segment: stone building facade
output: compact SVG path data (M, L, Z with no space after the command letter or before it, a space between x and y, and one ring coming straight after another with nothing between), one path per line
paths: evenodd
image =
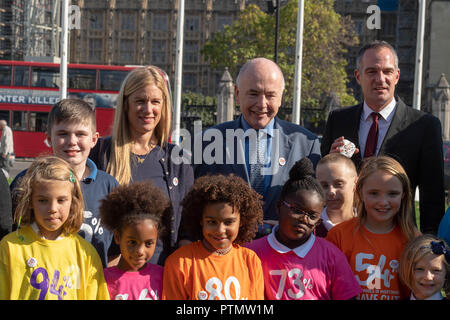
M175 72L175 60L178 7L178 0L72 0L72 4L78 5L81 10L81 30L71 30L69 59L71 63L89 63L119 65L138 65L153 64L165 70L173 80ZM201 55L200 51L205 42L210 39L227 24L231 24L245 8L250 3L257 3L263 10L267 10L267 0L185 0L183 62L183 91L187 90L213 96L217 93L220 80L224 70L213 70Z
M356 99L362 100L362 94L354 76L354 70L356 66L356 59L359 48L366 43L375 40L384 40L390 43L397 51L399 58L399 66L401 70L400 80L397 86L397 94L408 104L412 104L412 97L414 82L414 65L416 41L417 0L380 1L374 0L335 0L335 11L344 16L350 16L354 24L355 30L359 39L359 45L354 47L349 48L348 59L347 72L349 80L349 85L353 90ZM380 9L380 28L369 28L367 22L368 18L374 13L367 13L367 8L372 5L377 5Z
M0 0L0 59L9 60L23 60L25 51L24 34L24 22L25 0Z

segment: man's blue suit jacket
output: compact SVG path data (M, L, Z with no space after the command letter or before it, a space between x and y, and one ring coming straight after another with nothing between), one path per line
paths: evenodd
M264 220L278 220L277 214L275 209L283 184L289 179L289 171L295 163L297 161L304 157L308 157L312 162L315 168L320 158L320 143L318 138L315 134L300 126L280 119L275 116L274 130L278 138L276 143L272 137L272 142L271 163L274 169L270 185L266 190L263 200ZM242 159L238 161L238 151L241 150L241 155L244 149L244 143L243 139L234 139L232 146L235 148L231 151L225 140L227 132L232 132L241 128L241 115L238 119L220 124L210 128L204 131L202 140L203 152L210 144L209 151L216 140L204 141L205 134L214 136L216 138L223 137L222 144L215 144L221 147L223 156L221 161L217 160L210 164L206 163L204 158L201 164L194 164L194 172L195 178L208 174L222 174L226 175L233 174L240 177L249 183L249 177L246 165ZM226 155L233 155L226 160ZM210 130L215 129L215 134ZM218 153L211 152L214 155Z

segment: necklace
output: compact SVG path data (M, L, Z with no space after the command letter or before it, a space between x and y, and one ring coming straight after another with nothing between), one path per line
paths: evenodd
M228 253L231 250L232 246L232 245L227 248L223 249L218 249L212 248L210 244L203 238L202 241L202 243L205 249L210 252L214 253L218 255L224 255Z
M157 145L157 143L148 142L148 147L149 145L147 153L145 153L145 157L141 158L140 156L144 156L136 152L135 142L133 141L132 143L134 151L133 153L136 157L137 163L140 164L144 163L148 155Z

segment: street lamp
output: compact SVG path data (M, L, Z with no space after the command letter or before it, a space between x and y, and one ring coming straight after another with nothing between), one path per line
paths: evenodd
M280 5L280 0L269 0L271 1L267 1L268 7L268 12L272 14L276 11L276 16L275 35L275 41L274 58L274 62L277 63L278 57L278 39L279 27L279 23L280 9L279 11Z

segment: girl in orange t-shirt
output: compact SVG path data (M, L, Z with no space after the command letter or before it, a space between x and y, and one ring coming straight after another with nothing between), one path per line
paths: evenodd
M400 281L398 272L400 257L406 242L420 234L414 224L411 209L412 196L410 191L408 177L402 166L394 159L384 156L367 158L363 163L357 182L355 195L357 206L358 216L342 223L330 230L326 238L340 248L346 256L362 289L362 293L357 298L363 300L394 300L407 298L410 290Z
M181 247L168 257L165 263L163 278L163 299L172 300L260 300L264 299L264 279L260 260L254 251L240 246L254 239L258 224L262 224L263 213L260 195L250 188L247 182L236 176L213 175L198 178L191 189L182 202L183 208L183 219L192 236L200 240Z

